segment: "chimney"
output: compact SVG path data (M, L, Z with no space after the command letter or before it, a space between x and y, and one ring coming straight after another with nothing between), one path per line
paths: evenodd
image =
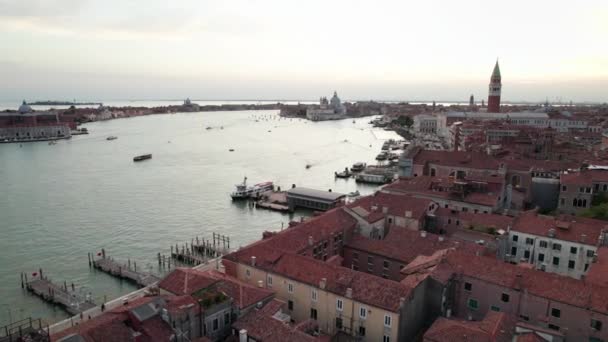
M438 237L438 241L440 242L443 242L445 239L443 235L441 235Z
M322 278L319 283L319 288L323 290L325 290L326 286L327 279L326 278Z
M400 309L404 308L405 304L405 299L404 297L400 297L399 302L399 307Z
M308 245L311 246L315 243L314 242L312 235L311 234L308 238Z
M259 288L262 288L263 286L263 281L262 280L258 280L257 284Z
M239 342L248 342L248 339L247 330L243 329L242 328L239 332Z
M383 205L382 210L383 214L387 214L388 212L388 207L384 206Z
M405 217L407 218L411 218L412 216L412 212L410 211L405 211Z
M352 288L347 288L346 291L346 298L351 298L352 300Z
M256 266L256 258L255 256L251 256L251 266Z
M424 230L421 230L420 233L420 237L425 238L427 234L428 233Z
M580 241L583 243L587 242L586 241L587 235L585 234L581 234Z
M452 313L452 311L449 307L446 311L446 315L445 313L446 318L450 318Z

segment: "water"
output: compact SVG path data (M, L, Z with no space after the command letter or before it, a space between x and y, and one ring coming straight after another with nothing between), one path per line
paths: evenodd
M59 282L66 280L91 291L99 303L105 295L109 299L134 290L134 286L88 269L87 252L98 252L102 247L113 257L135 260L140 268L157 270L156 255L159 251L167 253L171 244L188 241L197 235L211 238L212 231L231 236L231 246L237 247L261 238L263 230L276 230L302 213L293 216L269 211L251 209L243 203L232 202L228 194L245 175L253 182L272 180L285 189L293 184L347 193L358 189L363 194L372 192L376 187L358 185L352 180L334 179L333 173L358 161L372 162L385 139L398 137L394 133L370 128L369 118L314 123L303 120L280 119L275 111L215 112L156 115L85 124L91 133L49 145L45 142L18 144L0 144L0 324L28 316L41 317L53 322L66 317L63 312L22 291L19 280L20 272L32 273L41 267L48 276ZM152 152L153 159L138 163L132 161L133 156ZM105 141L109 135L118 136L117 140Z

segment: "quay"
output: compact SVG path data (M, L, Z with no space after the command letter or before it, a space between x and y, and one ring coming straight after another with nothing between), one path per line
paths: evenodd
M0 342L17 342L19 341L46 342L50 341L49 330L49 326L44 324L41 319L33 319L30 317L9 324L2 327L0 327Z
M255 208L260 208L283 212L289 212L289 207L287 203L287 193L284 191L271 191L273 192L268 192L263 195L259 201L255 202Z
M185 244L180 247L179 245L171 246L171 258L190 266L196 266L207 263L209 259L216 258L228 253L230 249L230 238L228 237L214 232L212 241L203 239L199 240L198 236L194 239L191 240L190 244ZM160 266L165 264L165 258L158 252L158 261ZM170 260L168 263L170 269Z
M91 253L89 253L89 266L119 278L128 280L136 284L140 287L146 287L159 281L160 278L150 273L137 270L137 263L133 261L133 268L129 259L127 263L117 261L112 258L106 256L105 249L102 249L100 258L95 260Z
M27 274L21 272L21 277L22 287L46 301L50 303L55 304L61 307L67 312L72 315L77 315L96 306L91 299L91 294L86 294L84 298L78 294L73 282L70 289L65 281L63 286L55 284L43 275L41 268L38 273L33 273L33 279L28 280Z

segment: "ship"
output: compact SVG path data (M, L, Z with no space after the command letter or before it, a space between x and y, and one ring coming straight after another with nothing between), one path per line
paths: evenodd
M142 161L145 160L150 159L152 158L152 154L143 154L145 155L140 155L133 158L133 161L136 162Z
M262 194L266 192L274 190L274 186L273 182L267 182L259 183L253 186L247 186L247 177L245 177L242 183L235 185L235 190L229 195L234 199L238 199L257 198Z

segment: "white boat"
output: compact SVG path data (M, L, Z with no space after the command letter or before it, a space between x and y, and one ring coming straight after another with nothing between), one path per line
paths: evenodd
M242 183L235 185L236 189L230 194L233 199L241 199L252 198L250 197L256 198L266 192L274 190L273 182L265 182L256 184L253 186L247 186L247 177L245 177Z

